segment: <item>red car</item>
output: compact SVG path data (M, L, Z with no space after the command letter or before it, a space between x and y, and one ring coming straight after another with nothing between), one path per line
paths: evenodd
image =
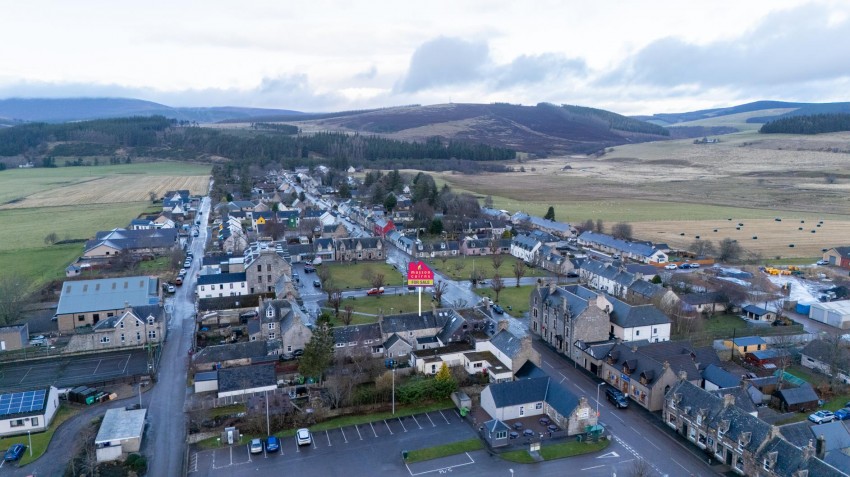
M371 296L374 295L380 295L384 293L384 289L385 288L382 287L378 288L373 288L367 291L367 295Z

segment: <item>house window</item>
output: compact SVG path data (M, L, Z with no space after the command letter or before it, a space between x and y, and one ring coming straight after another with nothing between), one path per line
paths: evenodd
M13 420L9 421L10 425L10 427L20 427L24 425L24 423L23 419L19 419L17 420Z
M267 323L269 331L270 330L274 330L275 328L275 323L271 322L273 323Z
M498 439L506 439L507 437L507 431L498 431L497 433L496 431L495 438Z
M272 282L272 275L267 275L267 278L268 282Z
M110 337L106 336L102 336L100 339L100 343L109 343L110 341Z
M233 289L233 283L230 283L229 286L230 289Z
M763 464L763 469L767 471L768 471L771 469L770 462L768 459L764 459Z
M85 321L85 315L78 315L77 317L78 321Z
M653 334L657 334L658 332L657 328L653 328Z
M635 336L639 336L640 332L640 330L636 330L635 332Z
M262 283L263 281L263 277L260 275L257 276L258 282L258 283Z
M201 285L200 288L201 291L204 291L205 290L205 286L203 285Z
M271 331L268 335L268 338L271 339L275 339L276 337L276 333L272 332Z
M156 330L149 330L148 333L148 339L151 340L155 340L156 338Z
M111 317L115 315L114 314L113 312L108 312L107 315L107 317Z
M543 403L541 402L537 402L535 406L535 409L540 410L543 408Z
M135 326L138 327L140 326L140 322L139 320L135 320Z
M37 426L39 425L39 421L38 417L32 417L31 420L31 425L33 426Z
M341 343L337 343L334 345L338 348L342 348L345 347L345 343L339 342Z
M291 345L287 345L287 352L291 352L292 351L292 347Z
M123 329L125 326L123 320L119 323L119 328Z
M479 362L473 364L473 368L481 368L483 367L483 363Z
M524 406L520 406L519 411L519 416L524 416Z
M136 337L137 341L141 341L141 332L138 332L137 330Z
M257 266L257 272L262 272L262 265L260 264L258 265Z
M93 314L93 319L96 321L100 320L99 319L99 315L100 314L97 313Z
M154 325L154 323L155 319L152 317L148 317L147 321L148 325Z
M122 333L120 335L120 342L123 343L125 342L125 335L126 334Z
M357 342L355 341L351 341L353 342L348 342L348 346L356 346Z

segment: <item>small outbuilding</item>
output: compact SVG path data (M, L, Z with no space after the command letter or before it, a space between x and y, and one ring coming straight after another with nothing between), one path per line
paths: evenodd
M268 364L254 365L220 369L218 372L218 398L276 390L277 384L275 366L272 362Z
M809 318L835 327L844 330L850 329L850 300L837 301L822 303L812 303L809 310Z
M813 410L817 408L819 399L816 393L810 384L806 383L796 388L787 388L777 391L774 396L778 401L778 407L784 412L800 412Z
M194 392L197 393L213 391L218 391L218 371L206 371L204 372L199 372L194 375Z
M128 410L121 408L107 410L95 440L97 462L121 460L129 454L140 451L147 409Z
M498 419L494 419L484 423L481 430L483 436L491 447L495 448L504 446L508 444L509 438L510 427L502 421Z
M753 305L747 305L742 308L745 318L752 320L767 322L773 322L777 317L775 312Z

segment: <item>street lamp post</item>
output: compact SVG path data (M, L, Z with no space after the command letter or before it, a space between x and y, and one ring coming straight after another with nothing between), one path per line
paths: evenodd
M264 391L264 397L266 408L267 433L267 437L271 435L270 430L269 409L269 405L268 400L267 391Z
M598 420L599 414L599 395L600 389L602 385L607 384L603 381L597 385L596 410L597 418Z
M31 438L31 431L28 431L28 437L29 447L30 457L34 456L33 455L32 445Z
M395 367L393 364L392 373L392 415L396 414L395 413Z

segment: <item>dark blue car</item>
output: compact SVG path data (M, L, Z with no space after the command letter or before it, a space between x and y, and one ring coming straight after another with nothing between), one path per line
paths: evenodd
M10 462L19 460L23 456L26 446L22 444L14 444L9 448L5 454L4 459L6 462Z
M278 452L280 449L280 442L278 438L274 436L269 436L266 441L265 449L267 453Z
M836 420L846 420L850 419L850 408L844 408L835 412L834 416Z

